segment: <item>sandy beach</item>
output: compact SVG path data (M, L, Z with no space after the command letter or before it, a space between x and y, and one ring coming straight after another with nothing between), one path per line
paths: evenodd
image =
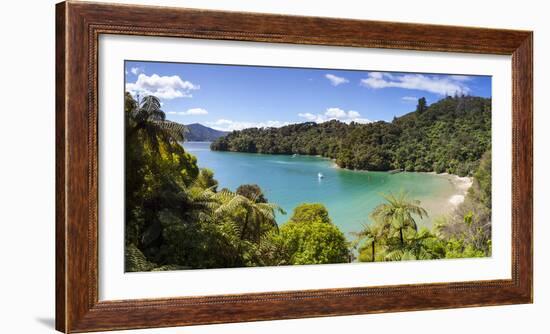
M453 206L456 207L463 202L467 193L469 189L473 183L473 178L465 176L466 177L462 177L455 175L446 173L434 174L439 175L446 178L453 184L455 188L457 193L453 194L448 198L448 202Z
M469 189L473 183L473 177L462 177L447 173L442 173L438 174L434 172L428 172L428 174L436 175L445 179L452 184L452 191L447 191L443 193L439 194L439 196L421 199L422 206L429 212L429 217L421 220L421 221L428 226L438 217L450 214L455 209L463 202Z

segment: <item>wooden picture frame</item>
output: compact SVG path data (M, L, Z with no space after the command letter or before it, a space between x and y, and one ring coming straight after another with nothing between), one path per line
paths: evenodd
M56 284L56 329L65 332L111 330L326 316L528 303L533 301L532 199L533 179L533 32L522 31L293 16L92 3L66 1L56 6ZM98 37L102 34L179 37L221 40L231 40L374 48L508 55L512 55L512 208L512 278L499 280L350 288L176 298L112 301L98 301L98 133L97 112Z

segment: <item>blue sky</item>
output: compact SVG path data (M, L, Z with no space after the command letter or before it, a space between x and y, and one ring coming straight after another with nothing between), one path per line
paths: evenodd
M160 98L168 119L185 124L198 123L221 130L235 130L251 127L279 126L308 121L322 122L332 119L338 119L344 122L356 121L362 123L381 120L389 121L398 116L414 111L418 98L425 97L430 105L448 95L462 94L476 96L491 97L491 76L476 76L343 70L199 64L125 61L125 89L135 96L152 94Z

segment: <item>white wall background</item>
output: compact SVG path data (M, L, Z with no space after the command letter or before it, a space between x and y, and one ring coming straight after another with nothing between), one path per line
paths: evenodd
M54 0L35 0L2 2L0 13L1 34L0 73L1 110L0 127L0 308L0 333L53 333L54 301L54 80L55 71L54 48ZM550 223L544 211L548 196L550 161L545 147L550 141L549 121L550 101L546 96L550 86L542 73L550 74L550 28L545 1L479 1L463 0L459 2L431 1L377 1L265 0L261 1L233 0L229 1L213 0L127 0L132 3L179 6L199 8L383 20L535 30L535 303L531 305L508 306L338 317L134 331L125 333L282 333L332 333L342 331L429 333L546 333L550 330L546 317L550 308L550 270L548 266Z

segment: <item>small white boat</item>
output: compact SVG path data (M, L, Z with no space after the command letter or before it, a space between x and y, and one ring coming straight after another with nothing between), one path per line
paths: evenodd
M319 179L323 179L324 177L325 176L321 173L318 173L318 177Z
M297 154L293 154L292 157L293 158L297 156Z

